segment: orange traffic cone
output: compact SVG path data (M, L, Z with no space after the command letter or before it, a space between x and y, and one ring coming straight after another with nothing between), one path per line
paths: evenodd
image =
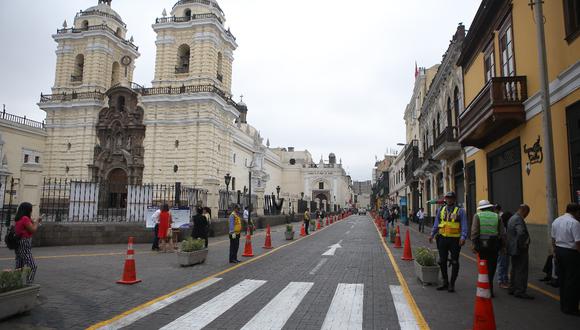
M250 234L247 234L246 239L245 247L244 249L244 253L241 255L244 257L252 257L254 256L252 246L252 239Z
M402 248L400 234L400 230L398 225L397 224L396 230L395 243L394 248Z
M327 216L326 221L326 226L329 226L329 220Z
M495 330L496 326L491 296L489 279L487 265L487 260L479 260L478 264L479 266L479 272L476 295L475 309L473 329L476 330Z
M413 257L411 247L410 235L409 230L407 230L406 237L404 245L404 252L402 258L402 260L408 261L412 261L413 259Z
M301 227L301 229L300 236L302 237L306 236L305 228L305 224L303 223Z
M268 223L267 228L265 242L265 246L264 244L263 249L272 249L271 234L270 226Z
M135 284L142 281L136 278L136 266L134 256L135 255L133 247L133 243L134 239L133 237L129 237L128 242L128 247L127 252L122 279L116 282L119 284L124 284L128 285Z
M317 221L317 228L315 229L320 230L321 228L321 221Z
M384 226L382 226L383 237L387 237L387 228Z

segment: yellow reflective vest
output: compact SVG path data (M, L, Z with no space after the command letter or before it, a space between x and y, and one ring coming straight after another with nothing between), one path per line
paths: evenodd
M455 207L452 213L447 212L447 207L442 207L441 209L439 221L439 234L445 237L461 237L461 233L460 222L458 218L459 207Z
M236 212L231 213L231 217L234 217L234 233L238 234L241 233L242 227L241 223L241 219Z

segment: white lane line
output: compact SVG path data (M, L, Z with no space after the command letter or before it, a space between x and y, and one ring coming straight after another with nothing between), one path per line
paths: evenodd
M344 240L340 240L338 243L331 246L329 246L329 250L322 254L322 256L334 256L336 251L338 248L342 248L342 246L340 245L343 241Z
M405 330L420 329L415 318L413 313L403 293L401 286L390 285L391 296L392 296L398 318L401 330Z
M310 271L310 275L315 275L316 272L326 263L328 259L321 259L319 263Z
M292 282L287 286L257 314L241 329L244 330L263 330L268 329L273 330L278 329L282 329L288 320L292 315L302 300L312 287L314 283L296 282Z
M184 298L202 290L203 289L208 287L221 280L221 278L214 278L177 293L142 309L134 312L123 317L103 327L99 328L100 329L114 330L129 326L137 321L166 307Z
M330 307L323 324L321 330L357 330L363 328L363 312L364 290L364 284L348 284L340 283L337 288Z
M350 229L349 232L348 230L345 234L347 235L351 233Z
M244 280L235 286L222 293L211 300L175 320L161 329L165 330L174 329L186 329L190 330L203 328L212 322L243 299L257 289L266 283L266 281L256 280Z

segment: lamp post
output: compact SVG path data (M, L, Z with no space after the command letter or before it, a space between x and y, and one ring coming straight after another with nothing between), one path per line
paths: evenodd
M277 199L281 198L279 197L280 191L281 189L279 185L276 187L277 195Z
M226 185L226 210L229 211L229 187L231 180L232 177L231 176L228 172L224 177L224 181Z

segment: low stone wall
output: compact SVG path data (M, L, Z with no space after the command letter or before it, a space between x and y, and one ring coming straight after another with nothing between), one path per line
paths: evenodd
M144 223L44 223L33 237L33 246L60 246L83 245L110 244L125 244L130 236L135 237L135 243L150 243L153 239L153 234L152 229L146 228ZM297 221L298 217L286 216L264 216L253 218L256 225L259 229L265 228L269 224L272 226L280 225L288 222ZM228 233L228 219L219 219L212 221L210 228L210 237L225 235ZM190 235L191 229L187 230L183 230L180 234L180 240Z

